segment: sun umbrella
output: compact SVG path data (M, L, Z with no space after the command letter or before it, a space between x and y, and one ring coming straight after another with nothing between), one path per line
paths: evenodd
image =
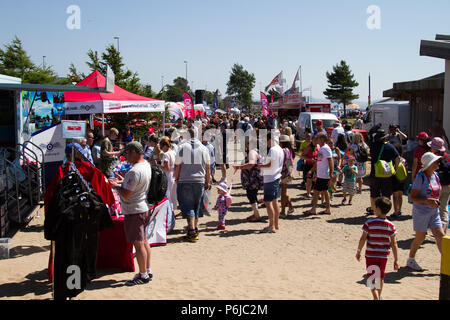
M349 104L348 107L351 108L358 109L361 107L359 105L353 104Z

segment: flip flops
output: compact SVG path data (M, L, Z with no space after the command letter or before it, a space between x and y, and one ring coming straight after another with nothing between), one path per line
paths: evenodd
M316 215L316 213L314 213L310 210L305 211L303 212L305 216Z
M270 227L267 227L263 229L259 232L262 233L275 233L275 231L272 231L268 228Z

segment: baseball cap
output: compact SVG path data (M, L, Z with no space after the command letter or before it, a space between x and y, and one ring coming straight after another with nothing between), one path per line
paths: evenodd
M82 148L80 144L76 143L71 143L67 145L65 149L65 154L71 154L72 152L72 148L74 148L80 152L82 152L83 149Z
M317 120L316 122L316 126L322 126L323 124L322 120Z
M420 140L428 139L429 137L427 133L426 132L422 132L418 134L416 138L417 139L422 139Z
M127 151L135 151L139 154L143 154L144 150L144 149L141 143L137 141L133 141L129 143L128 143L125 148L121 151L121 154L125 153Z

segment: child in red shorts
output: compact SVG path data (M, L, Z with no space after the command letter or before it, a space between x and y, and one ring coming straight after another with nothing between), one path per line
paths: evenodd
M392 207L391 201L385 197L380 197L375 200L375 218L368 219L363 227L363 233L360 239L356 255L356 259L360 261L362 249L367 242L365 255L368 280L367 281L367 286L370 287L374 300L380 300L384 281L386 264L390 253L390 248L392 248L394 259L394 270L398 270L398 248L396 238L396 228L386 217Z

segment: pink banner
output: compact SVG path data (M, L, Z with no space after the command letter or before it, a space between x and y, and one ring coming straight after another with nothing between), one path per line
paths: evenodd
M261 94L261 102L263 115L266 116L268 115L268 100L266 96L263 92L259 93Z
M190 118L195 118L194 106L193 105L192 99L190 95L186 93L184 93L183 96L184 103L187 111L187 117Z

